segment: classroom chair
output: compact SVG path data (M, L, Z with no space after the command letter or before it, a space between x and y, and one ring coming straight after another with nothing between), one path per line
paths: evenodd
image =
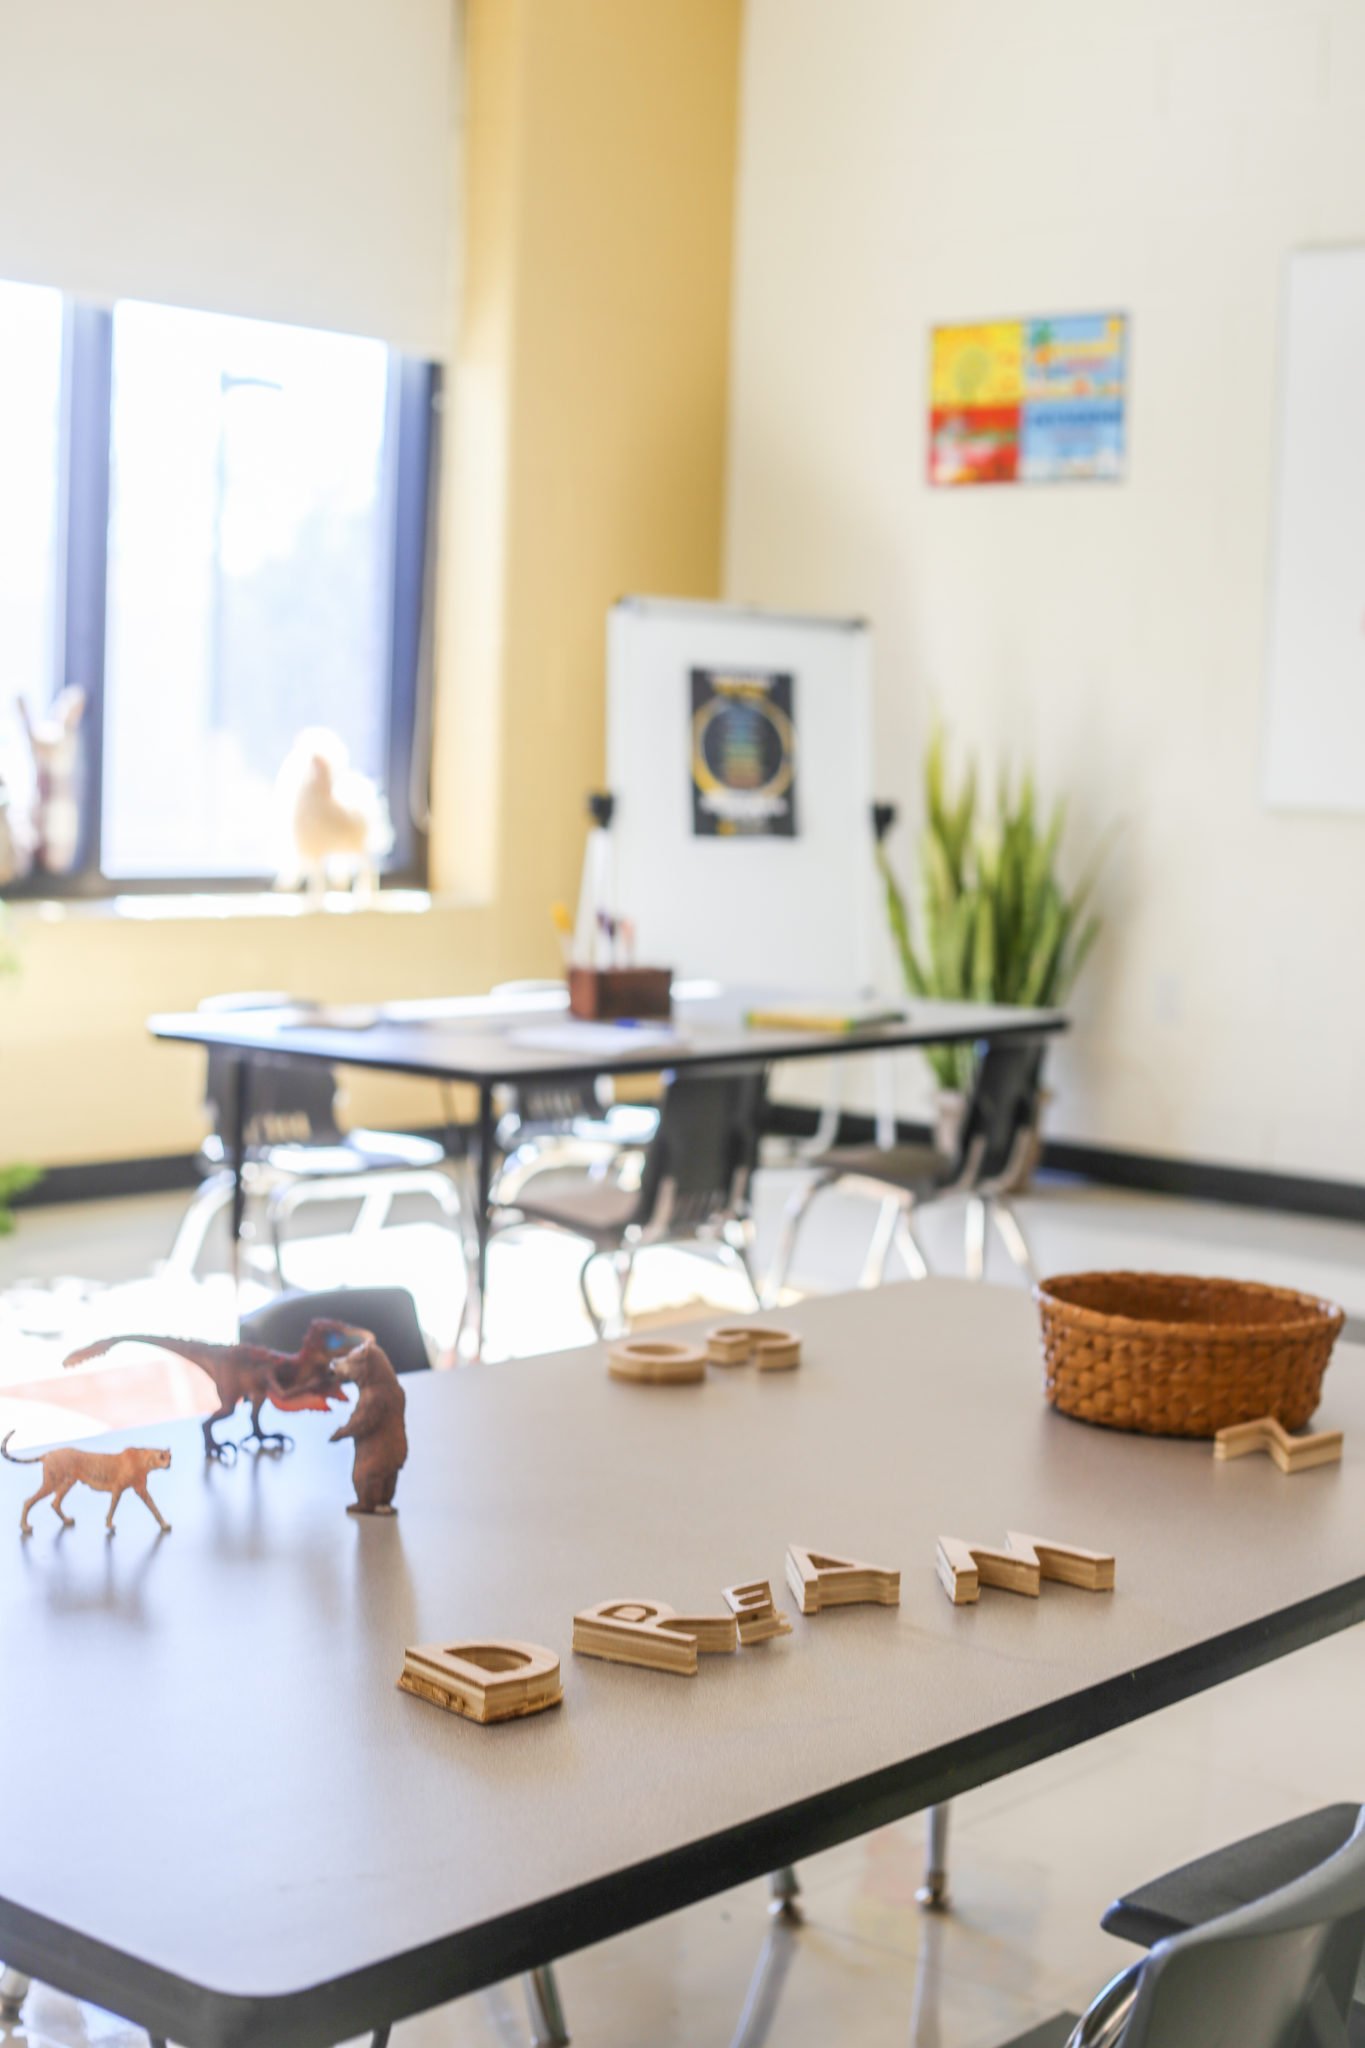
M1351 2048L1365 2037L1353 1999L1365 1941L1365 1812L1335 1807L1330 1828L1318 1814L1317 1844L1334 1844L1278 1888L1158 1939L1150 1952L1106 1985L1080 2019L1066 2013L1010 2043L1010 2048L1197 2048L1197 2043L1236 2043L1238 2048ZM1219 1886L1227 1880L1235 1893L1257 1862L1243 1842L1159 1881L1186 1905L1227 1895ZM1303 1822L1268 1833L1283 1838ZM1264 1850L1260 1867L1269 1871L1274 1858ZM1223 1880L1213 1883L1208 1872L1221 1865ZM1346 1839L1341 1841L1341 1816L1346 1816Z
M343 1322L372 1333L399 1375L429 1370L433 1363L431 1349L419 1321L414 1300L408 1289L396 1286L359 1286L310 1291L288 1291L241 1317L241 1340L285 1352L296 1351L313 1319L321 1318Z
M495 1208L494 1228L547 1227L586 1239L591 1248L580 1270L579 1283L585 1306L599 1338L607 1327L592 1298L588 1274L598 1258L612 1258L618 1285L617 1322L625 1327L628 1287L635 1258L641 1251L665 1244L686 1244L712 1253L743 1271L757 1307L761 1301L752 1266L753 1226L748 1193L757 1155L766 1085L764 1069L749 1066L674 1074L668 1079L655 1133L643 1147L627 1155L621 1171L543 1171L524 1182L514 1201Z
M929 1265L913 1228L917 1210L958 1197L966 1202L965 1265L968 1278L984 1277L988 1229L993 1222L1012 1260L1031 1279L1036 1278L1027 1242L1007 1197L1027 1163L1034 1144L1043 1047L1032 1041L1006 1040L982 1045L955 1157L948 1162L929 1144L834 1147L813 1161L814 1173L788 1202L766 1291L770 1306L778 1303L786 1283L801 1228L815 1198L832 1188L874 1199L882 1204L859 1284L870 1287L884 1281L894 1248L914 1278L926 1277Z
M354 1129L343 1133L337 1120L338 1080L332 1067L271 1055L252 1058L249 1069L245 1183L249 1201L263 1201L276 1281L285 1286L284 1253L288 1222L308 1202L349 1200L358 1204L353 1232L377 1232L386 1222L395 1196L420 1193L436 1203L448 1227L462 1233L461 1207L455 1183L444 1167L444 1149L437 1141L402 1133ZM212 1126L197 1160L204 1179L180 1225L166 1265L169 1272L192 1277L211 1226L231 1204L234 1182L230 1109L234 1055L211 1049L208 1055L205 1099ZM275 994L212 998L199 1006L206 1011L281 1006L288 998Z

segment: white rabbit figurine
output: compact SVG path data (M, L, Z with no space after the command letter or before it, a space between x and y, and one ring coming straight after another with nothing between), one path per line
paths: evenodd
M295 887L305 879L311 894L320 895L327 886L353 886L360 895L371 894L375 886L375 863L392 848L394 836L385 800L371 779L350 767L348 749L335 731L311 727L298 735L277 779L277 799L289 849L276 883L281 888Z
M33 759L34 783L30 833L32 871L55 876L69 873L78 857L80 830L80 814L78 794L79 746L78 733L86 702L84 690L69 686L61 691L45 717L35 719L24 697L17 701Z

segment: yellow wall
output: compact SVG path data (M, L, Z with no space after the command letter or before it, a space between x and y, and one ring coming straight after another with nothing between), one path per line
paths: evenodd
M225 989L275 987L331 999L372 999L483 988L496 979L552 971L556 957L547 906L576 892L585 792L603 779L604 613L627 589L714 596L720 579L732 201L741 0L466 0L463 323L448 406L433 815L433 909L417 916L394 911L139 922L79 909L54 922L27 908L16 919L25 964L20 983L0 993L0 1157L55 1163L189 1152L201 1137L199 1055L149 1042L144 1017ZM429 1086L353 1077L354 1116L434 1123L439 1107Z

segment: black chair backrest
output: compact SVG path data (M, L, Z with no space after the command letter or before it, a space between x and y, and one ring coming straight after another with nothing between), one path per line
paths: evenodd
M658 1129L646 1151L637 1213L642 1221L652 1216L664 1182L670 1183L672 1196L671 1218L676 1224L700 1224L744 1201L757 1157L766 1088L766 1071L760 1066L747 1065L698 1073L683 1071L671 1075L663 1098Z
M569 1077L562 1079L546 1078L517 1084L514 1096L515 1114L522 1125L570 1124L580 1116L595 1119L602 1114L593 1078Z
M253 1056L248 1075L246 1146L249 1154L277 1144L335 1144L341 1140L336 1111L338 1085L335 1070L321 1062L294 1060L282 1055ZM230 1162L234 1054L214 1048L209 1050L205 1101L224 1155Z
M1035 1124L1045 1047L1038 1040L986 1042L979 1055L975 1077L965 1112L953 1172L955 1177L969 1177L974 1184L1005 1172L1022 1138Z
M262 1305L241 1319L242 1339L287 1353L297 1350L310 1322L318 1317L344 1322L371 1332L399 1375L429 1369L431 1361L412 1295L401 1286L355 1287L285 1294Z
M1365 1938L1365 1816L1346 1845L1313 1870L1268 1897L1159 1944L1145 1961L1133 2009L1122 2034L1122 2048L1195 2048L1195 2044L1235 2043L1237 2048L1346 2048L1353 1993Z

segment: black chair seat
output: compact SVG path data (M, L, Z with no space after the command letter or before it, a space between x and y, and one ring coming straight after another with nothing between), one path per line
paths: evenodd
M376 1171L428 1171L438 1168L446 1155L437 1141L399 1133L353 1130L333 1143L276 1144L261 1148L259 1155L272 1170L305 1179L346 1177Z
M1226 1846L1139 1887L1115 1901L1102 1916L1103 1929L1144 1948L1268 1896L1324 1862L1347 1842L1355 1827L1361 1807L1348 1803L1329 1806Z
M872 1145L836 1147L820 1155L813 1163L819 1172L865 1177L914 1194L935 1192L947 1178L949 1169L943 1157L931 1145L908 1143L884 1149Z
M607 1247L616 1247L625 1228L637 1219L640 1211L639 1190L625 1189L615 1182L570 1171L549 1170L536 1175L510 1207L531 1221L556 1225Z

